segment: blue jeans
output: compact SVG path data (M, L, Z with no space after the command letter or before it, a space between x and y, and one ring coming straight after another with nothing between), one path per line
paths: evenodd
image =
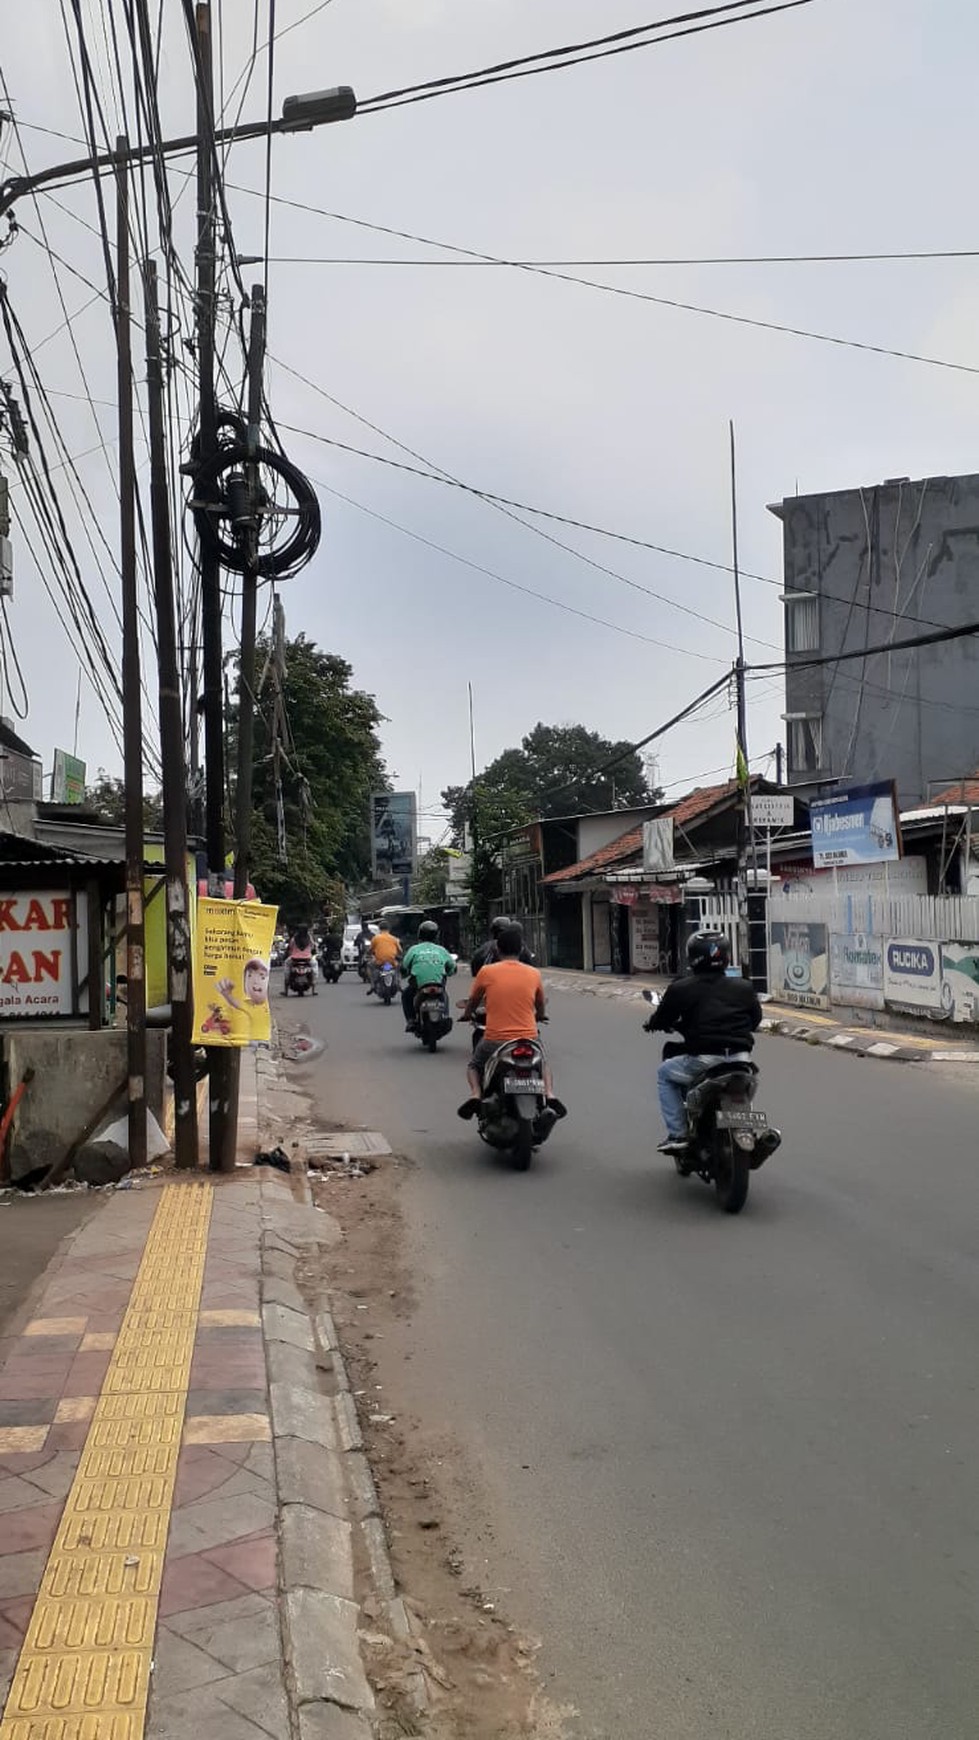
M668 1059L660 1064L657 1077L659 1102L669 1138L684 1138L687 1133L685 1106L686 1091L696 1083L708 1069L719 1063L739 1061L748 1057L747 1052L728 1058L713 1056L679 1056Z

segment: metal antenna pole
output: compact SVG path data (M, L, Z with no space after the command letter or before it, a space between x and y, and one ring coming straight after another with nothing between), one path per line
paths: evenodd
M750 966L750 931L747 890L747 855L750 847L756 892L758 880L757 848L753 826L751 785L747 738L745 662L739 556L736 437L734 423L732 419L729 423L731 490L732 554L738 646L738 654L735 670L736 695L737 773L742 785L743 808L739 815L738 840L737 891L739 918L739 950L742 970L747 976Z
M126 890L128 1136L131 1167L145 1166L147 1157L144 897L143 749L140 682L140 657L136 562L135 485L128 215L129 194L129 141L121 134L116 141L117 239L116 318L120 497L120 547L123 649L122 664L124 740Z
M193 1063L193 1013L190 966L190 929L187 877L186 770L177 647L171 537L164 436L163 387L157 265L151 258L143 266L151 478L150 486L158 650L160 732L164 820L168 987L171 1010L171 1047L174 1085L176 1165L182 1169L196 1169L198 1162L196 1087Z

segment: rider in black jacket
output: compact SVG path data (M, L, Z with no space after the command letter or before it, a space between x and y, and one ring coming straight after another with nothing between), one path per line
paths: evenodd
M670 984L653 1016L644 1024L647 1032L677 1030L684 1040L683 1054L665 1059L658 1071L659 1102L668 1133L658 1151L669 1154L682 1154L688 1146L684 1105L686 1091L712 1067L723 1060L747 1060L754 1044L754 1033L763 1016L758 996L750 982L739 976L727 976L731 950L725 936L702 933L692 937L688 946L688 973Z

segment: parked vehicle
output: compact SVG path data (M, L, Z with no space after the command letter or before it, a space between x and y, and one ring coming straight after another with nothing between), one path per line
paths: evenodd
M781 1134L770 1123L766 1114L753 1106L759 1079L758 1067L750 1061L724 1060L712 1067L686 1092L685 1105L688 1128L687 1152L673 1156L676 1170L684 1178L695 1174L715 1189L719 1206L730 1215L740 1212L747 1199L751 1172L759 1169L781 1144ZM684 1045L669 1040L663 1049L663 1058L683 1054ZM659 1002L658 993L645 989L642 997L655 1008Z
M530 1167L534 1150L547 1139L556 1119L547 1107L544 1089L542 1048L538 1040L518 1039L502 1043L488 1060L483 1071L482 1098L477 1116L478 1133L483 1141L493 1148L510 1152L516 1170L525 1171Z
M415 1002L416 1036L429 1052L434 1053L440 1040L448 1035L453 1026L447 987L443 984L420 985Z
M343 968L349 970L357 968L359 960L359 952L357 946L357 939L361 933L361 926L359 921L355 923L348 923L344 929L341 950L341 957ZM371 924L369 928L372 936L377 932L377 925ZM367 977L362 972L361 977Z
M293 956L286 960L282 996L287 996L291 991L300 998L314 989L314 965L311 956Z

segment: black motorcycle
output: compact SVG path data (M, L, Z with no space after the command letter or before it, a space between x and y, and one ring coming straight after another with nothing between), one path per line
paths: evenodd
M420 985L415 998L415 1035L428 1051L435 1054L440 1040L447 1036L453 1026L448 994L444 984Z
M319 957L320 969L325 982L335 984L339 982L343 973L343 963L339 952L332 952L324 948L320 952Z
M715 1189L719 1206L728 1214L740 1213L747 1199L751 1172L759 1169L781 1144L781 1134L770 1123L766 1114L753 1106L760 1074L753 1062L723 1060L711 1068L685 1093L688 1145L685 1154L673 1156L677 1172L682 1178L695 1174ZM663 1049L663 1059L684 1054L684 1045L668 1040ZM645 990L642 997L655 1008L660 1001L656 992Z
M546 1141L555 1121L554 1112L548 1111L543 1080L543 1051L539 1042L527 1038L501 1043L487 1061L483 1071L482 1096L477 1118L479 1136L488 1146L511 1153L515 1170L526 1171L530 1167L534 1150Z
M289 957L285 964L283 988L282 996L286 996L291 992L300 997L311 991L315 995L315 988L312 959L307 957Z

